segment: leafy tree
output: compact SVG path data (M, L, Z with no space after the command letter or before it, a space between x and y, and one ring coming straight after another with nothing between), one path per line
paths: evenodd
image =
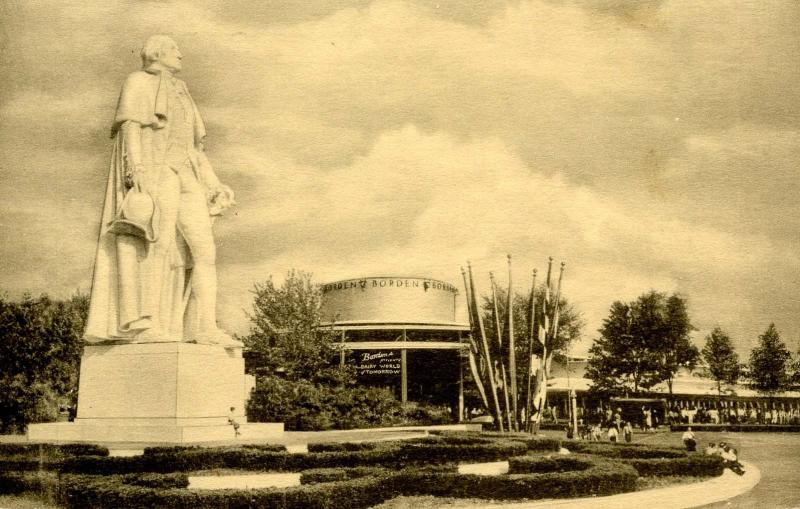
M694 369L701 352L691 343L690 332L693 328L690 321L685 300L674 293L666 299L663 328L665 329L661 341L657 341L655 345L659 355L661 376L666 380L671 399L673 392L673 383L675 375L680 368Z
M731 340L728 334L719 327L715 327L712 331L706 338L706 343L702 351L702 356L708 367L709 374L717 383L718 394L722 396L722 384L736 384L740 375L740 368L738 355L733 347Z
M248 419L255 421L283 422L288 430L321 430L335 428L365 427L392 423L394 419L402 419L402 407L389 390L357 385L353 367L340 367L338 361L338 335L319 330L321 293L319 286L313 283L309 273L290 271L282 285L277 287L271 278L255 285L251 332L242 339L251 359L255 359L257 380L256 387L247 405Z
M566 357L566 353L570 345L580 339L585 322L579 310L564 297L563 292L559 299L559 326L556 338L547 345L557 361L563 362ZM527 357L529 352L529 344L528 331L530 319L529 295L515 292L513 302L515 342L515 352L517 360L517 372L518 380L523 381L528 369ZM484 295L482 307L487 339L493 345L497 344L491 295ZM506 289L498 286L498 312L501 318L501 331L505 342L507 342L507 332L502 324L506 311ZM546 289L543 284L536 292L537 302L540 303ZM542 308L540 304L535 309L537 324L542 322ZM533 353L539 356L543 353L541 344L535 340ZM493 355L496 362L498 352L494 351Z
M590 349L586 374L592 381L592 391L601 395L609 396L632 392L636 394L666 380L671 392L671 381L678 369L683 366L691 367L697 359L698 351L689 341L691 326L683 299L675 294L668 298L664 293L652 291L629 303L614 302L600 330L600 337L596 339Z
M791 384L793 389L800 387L800 348L798 348L798 351L795 356L793 362L791 366L791 375L792 373Z
M311 274L292 270L287 275L282 285L278 287L271 278L264 282L255 284L253 310L249 317L252 323L250 334L241 338L247 350L258 357L258 366L265 372L273 373L280 372L288 380L305 380L313 382L330 381L345 382L352 378L349 374L341 371L337 364L331 362L338 353L337 335L316 329L320 322L321 290L312 281Z
M789 366L791 359L791 355L781 338L773 322L759 338L759 345L752 350L750 357L750 383L755 390L771 396L778 392L788 389L790 384Z
M54 300L46 295L35 298L25 294L18 302L0 297L0 432L23 431L28 423L57 419L60 407L74 407L77 400L78 370L83 343L81 338L88 310L88 297L83 294L77 294L67 300Z

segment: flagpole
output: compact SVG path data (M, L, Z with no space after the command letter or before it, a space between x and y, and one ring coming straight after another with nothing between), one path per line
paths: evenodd
M500 319L497 304L497 298L496 285L493 273L490 270L489 274L492 292L493 317L495 323L497 350L497 356L499 361L500 379L501 388L503 393L504 410L509 432L512 428L511 411L505 364L503 361L503 354L502 337L503 331L500 323Z
M542 323L539 324L539 340L542 344L543 349L542 354L537 372L535 392L538 398L537 413L537 417L534 423L533 429L534 434L538 434L540 423L544 413L547 393L546 388L546 361L548 353L547 335L550 328L549 321L548 311L550 299L552 266L553 258L549 256L544 295L542 301Z
M472 268L468 260L468 269L472 300L473 306L474 318L481 337L482 345L485 357L487 372L489 380L497 425L500 432L504 432L504 426L497 391L492 363L482 315L477 300Z
M555 351L555 342L557 337L560 314L560 297L562 281L565 268L565 262L561 261L560 270L553 307L553 315L552 332L550 336L553 345L552 350L548 357L545 357L545 364L544 377L547 378L552 358ZM546 401L546 390L543 396L543 401ZM552 264L552 257L551 259L550 258Z
M530 432L531 426L531 422L532 384L534 356L534 345L536 330L535 316L536 302L535 296L537 269L533 269L532 276L532 284L530 298L529 302L530 306L529 324L528 331L529 332L528 339L529 343L528 358L527 386L526 391L525 418L525 424L524 428L526 432Z
M470 334L468 339L469 345L468 358L472 375L485 408L491 414L491 408L489 404L485 389L475 357L479 350L475 341L475 326L473 322L472 309L472 304L470 296L470 289L467 280L465 268L461 267L462 278L464 283L470 329Z
M517 389L517 375L513 314L513 299L512 278L511 255L507 254L508 264L508 295L507 302L508 324L508 339L510 388L511 396L513 407L513 428L515 432L519 430L518 396Z

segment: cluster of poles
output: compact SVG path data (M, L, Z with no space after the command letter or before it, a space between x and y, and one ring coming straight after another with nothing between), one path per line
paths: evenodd
M558 334L560 294L565 265L562 261L555 292L551 291L552 285L551 278L553 258L549 258L544 290L537 300L536 284L537 270L533 270L531 289L527 304L528 326L519 339L515 336L514 321L511 255L508 255L508 287L503 317L499 312L497 287L493 273L489 273L491 289L492 325L495 329L493 341L487 336L483 313L475 283L472 265L467 261L467 270L461 269L464 282L471 333L469 337L469 359L470 369L483 403L488 413L493 416L499 431L523 431L537 433L546 403L547 391L547 377L554 350L554 340ZM520 391L517 372L517 340L527 341L527 364L524 395Z

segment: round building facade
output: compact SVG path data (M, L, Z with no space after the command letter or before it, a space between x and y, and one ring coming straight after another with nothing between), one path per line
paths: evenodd
M457 319L459 290L450 283L430 278L412 277L377 276L337 281L322 285L321 320L320 330L334 331L338 335L341 347L340 363L354 366L361 384L390 388L402 402L416 401L449 406L455 415L463 415L462 355L467 345L463 341L470 327Z

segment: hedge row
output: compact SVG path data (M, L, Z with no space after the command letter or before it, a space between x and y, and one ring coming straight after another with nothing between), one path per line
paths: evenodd
M375 466L377 467L332 468L313 469L305 471L301 473L300 484L308 484L341 481L369 476L386 476L394 472L390 469ZM442 473L457 473L459 467L454 463L450 464L438 465L425 465L413 468L417 472Z
M612 494L633 491L638 474L630 466L607 459L587 456L578 458L565 457L551 458L520 457L514 465L526 465L532 472L515 475L487 476L458 474L453 467L411 468L393 471L379 468L332 469L304 472L304 486L281 489L223 490L191 490L178 488L185 475L153 475L149 478L125 476L99 476L65 475L61 503L69 508L100 507L122 507L134 509L156 507L172 509L204 508L225 509L265 508L284 509L358 509L371 507L398 496L428 495L464 498L523 499L557 498ZM159 489L141 485L146 482L159 485Z
M566 440L561 442L563 447L567 448L570 452L591 454L610 458L633 459L670 458L684 458L688 455L684 449L669 447L656 447L644 446L639 444L635 445L606 443L590 442L574 440Z
M372 507L394 496L394 492L387 484L387 478L379 476L363 477L340 482L308 485L283 489L220 490L157 489L122 483L122 476L99 476L69 475L64 477L59 503L69 508L112 507L132 509L141 509L157 507L168 509L246 509L250 508L289 509L359 509Z
M122 474L138 472L182 472L218 468L231 468L268 471L300 471L317 468L348 467L379 465L399 467L418 464L423 462L437 464L462 461L488 461L501 460L528 452L527 445L521 442L496 440L476 445L459 445L433 441L417 442L411 441L388 443L372 450L325 452L310 452L306 454L295 454L284 452L264 451L252 448L190 448L166 452L151 451L145 455L129 457L101 457L91 456L67 458L61 465L61 472L80 474Z
M0 495L15 494L22 493L28 491L39 491L42 487L40 476L36 473L22 472L0 472Z
M586 456L583 464L574 463L578 470L571 470L510 475L489 476L439 473L399 472L395 483L400 482L404 487L402 495L427 495L463 498L502 499L506 500L521 499L562 498L607 495L634 491L637 477L636 470L629 466L609 459ZM568 469L568 463L563 463L555 466ZM539 458L525 457L530 459L535 462Z
M709 476L718 476L722 474L724 469L724 462L720 456L709 456L697 454L682 458L627 459L623 461L633 467L640 476L694 476L698 477Z
M332 442L328 443L308 443L308 452L333 452L354 451L375 450L379 443L377 442Z
M8 444L0 444L0 472L15 471L19 472L45 470L59 470L63 460L70 457L89 456L107 457L109 453L107 448L89 444L48 444L10 443Z
M109 452L107 448L93 444L84 444L80 443L64 444L32 443L0 443L0 456L21 456L38 457L41 455L47 458L58 458L68 456L85 456L89 455L98 456L108 456Z
M172 454L188 451L197 451L209 448L196 445L190 445L182 446L179 445L175 446L157 446L144 448L143 455ZM282 452L286 452L286 446L279 444L244 444L236 447L238 448L251 449L263 451Z

